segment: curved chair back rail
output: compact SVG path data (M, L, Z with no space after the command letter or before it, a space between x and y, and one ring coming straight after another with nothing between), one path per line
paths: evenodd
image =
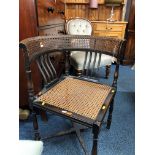
M117 59L119 56L119 48L122 41L121 39L118 39L110 37L99 37L80 35L66 35L62 36L40 36L29 38L26 39L20 42L20 48L24 48L28 56L30 61L35 58L36 55L43 53L45 53L57 51L91 51L95 52L95 51L100 53L116 57Z
M70 51L76 51L85 52L85 57L83 63L83 70L82 75L89 76L93 77L95 74L95 68L99 69L102 55L103 54L114 56L118 60L117 63L119 66L119 62L120 48L123 40L107 37L96 37L92 36L74 35L76 36L70 35L66 35L62 36L42 36L30 38L24 40L20 42L20 48L24 48L25 58L25 66L28 77L29 81L30 79L29 85L33 85L34 84L30 84L32 82L31 80L31 71L30 66L32 61L36 61L36 62L41 73L44 81L45 86L47 86L53 82L57 77L58 79L57 74L51 59L51 53L59 51L60 52L64 52L65 56L65 66L66 70L65 72L68 76L70 67L69 61ZM92 61L92 56L94 53L94 58Z

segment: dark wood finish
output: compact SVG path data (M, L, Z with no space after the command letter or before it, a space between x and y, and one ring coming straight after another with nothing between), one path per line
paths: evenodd
M66 54L65 60L66 58L65 67L65 74L68 75L69 75L69 71L70 67L69 61L70 51L66 51L66 52L65 56Z
M110 69L111 65L106 65L106 73L105 78L108 79L110 73Z
M54 1L50 1L46 0L47 1L37 0L20 0L19 3L19 39L20 41L26 38L35 36L40 35L41 35L62 34L64 30L64 16L62 12L63 12L63 6L60 2L54 3ZM23 54L21 51L19 54L19 104L21 108L28 108L28 97L26 81L26 76L24 70L24 61ZM33 70L34 70L32 78L36 80L34 80L35 92L37 93L40 89L41 85L39 85L41 79L39 71L36 63L35 63L31 65L32 69ZM58 54L58 55L54 57L56 65L56 69L58 72L58 76L63 70L63 59L64 59L62 55ZM44 9L48 9L48 7L52 7L56 9L55 10L53 14L49 11L46 12ZM54 25L47 26L48 24L52 24ZM39 27L37 26L44 26L46 27ZM37 13L37 9L38 7L38 11Z
M38 35L37 26L37 19L35 9L35 1L33 0L20 0L19 3L19 40L22 40L26 38L36 36ZM21 51L19 54L19 106L23 108L28 107L28 96L27 92L26 77L24 69L24 61L23 54ZM37 69L34 75L33 73L33 77L35 80L36 92L38 89L38 85L40 82L39 74L37 74ZM34 63L32 66L32 70L35 70L36 66Z
M129 19L126 31L126 38L127 42L126 43L124 55L123 64L134 64L135 60L135 0L132 0L131 3L129 17Z
M42 138L43 141L49 139L62 136L70 134L76 133L76 131L77 129L81 131L79 132L83 132L85 129L89 129L86 127L82 126L78 127L74 126L68 130L64 131L61 131L50 136ZM74 124L76 124L75 122Z
M19 40L22 40L29 37L36 36L38 35L37 28L37 18L35 8L36 10L35 5L35 0L19 0Z
M107 125L106 128L109 129L110 129L111 124L112 120L112 115L114 103L114 101L113 99L110 105L108 117L107 121Z
M40 112L42 120L42 121L47 122L48 121L48 117L47 116L46 111L43 110L41 111Z
M98 137L99 131L99 127L97 123L96 122L93 126L93 145L91 155L97 155L97 147Z
M39 27L52 25L55 24L60 23L64 23L64 13L63 15L64 9L64 4L58 0L57 0L56 4L53 0L36 0L37 5L38 17L38 25ZM49 10L53 10L54 11L49 11Z
M117 81L119 73L119 64L116 64L115 73L114 74L114 78L112 86L116 88L117 90Z
M100 38L91 36L76 36L66 35L64 36L50 36L38 37L25 40L20 43L20 48L27 49L24 54L25 58L25 69L27 77L27 82L29 98L29 103L31 106L33 113L33 119L35 139L38 140L40 139L36 114L34 113L33 108L35 107L41 110L45 110L51 112L68 119L76 123L92 128L93 140L92 155L97 155L97 146L99 131L105 115L110 105L109 111L109 115L107 124L107 128L110 128L112 118L113 104L114 98L117 88L117 83L118 75L120 60L120 55L122 40L107 37L109 38L104 37ZM40 95L44 94L48 91L53 90L55 86L58 86L69 74L69 57L71 51L80 51L87 52L89 51L92 55L92 52L103 54L112 55L117 58L116 65L114 73L114 77L112 85L106 85L96 80L95 79L96 74L91 74L94 70L88 65L86 69L92 69L92 72L86 72L86 75L82 75L79 77L71 77L80 81L87 81L87 85L92 84L100 84L100 86L104 86L108 87L108 93L106 96L102 106L97 113L97 118L96 115L92 119L92 115L93 108L91 111L91 117L87 117L74 111L72 112L67 111L67 108L63 109L58 106L49 104L46 100L39 100L40 96L34 96L33 78L32 77L31 63L38 61L38 66L44 80L44 85ZM56 50L65 54L66 63L65 68L66 66L65 74L60 78L56 76L52 76L55 74L55 69L53 69L54 66L52 60L48 60L49 56L53 54ZM80 135L80 131L74 127L76 134L80 142L85 153L87 153L84 143ZM64 134L72 133L74 130L69 130L71 131L64 132ZM63 133L60 133L56 136L63 135ZM112 52L115 47L115 54ZM38 41L44 44L38 44ZM89 58L89 63L91 60L91 56ZM89 48L88 45L88 39L89 41ZM69 83L66 84L70 86ZM58 91L60 94L60 89Z
M35 112L32 112L33 120L34 134L35 137L33 138L36 140L40 140L40 135L38 131L38 125L37 116Z
M61 1L57 0L55 4L55 1L49 0L41 1L43 0L36 0L36 9L38 21L38 26L39 36L52 35L61 35L65 33L64 27L65 23L64 9L64 5ZM64 70L65 63L64 60L65 59L63 54L61 52L59 53L55 52L57 53L53 53L52 56L50 56L53 62L54 67L57 73L58 78Z

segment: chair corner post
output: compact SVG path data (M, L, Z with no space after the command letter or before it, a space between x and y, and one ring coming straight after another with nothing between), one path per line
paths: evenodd
M91 155L97 155L97 144L98 140L99 128L101 123L97 121L97 123L96 121L93 125L92 133L93 131L93 145Z
M69 75L70 63L70 59L69 61L70 55L70 51L65 51L66 62L65 63L65 75L68 76Z
M109 129L110 129L111 124L112 120L112 115L114 103L114 98L111 103L109 108L109 112L107 121L107 125L106 128Z

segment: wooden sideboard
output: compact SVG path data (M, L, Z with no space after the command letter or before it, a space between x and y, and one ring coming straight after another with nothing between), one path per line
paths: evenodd
M107 36L116 37L122 39L124 38L126 26L127 22L119 22L109 23L102 21L92 21L93 29L93 35L98 36Z
M59 30L64 32L64 25L65 21L64 20L64 16L61 11L63 11L64 4L60 3L55 4L54 1L46 0L45 1L41 0L20 0L19 3L19 39L20 41L26 38L35 36L42 35L58 34ZM20 51L19 54L19 106L22 108L28 108L28 101L27 84L24 66L24 60L22 51ZM32 70L36 70L35 71L32 78L36 79L34 85L35 89L35 93L39 91L41 87L40 82L41 84L41 76L39 73L38 68L35 63L32 66ZM60 73L63 69L62 65L64 64L60 64L57 62L61 62L63 58L59 55L53 57L55 61L57 72ZM55 9L54 13L51 13L50 8L51 6Z
M64 4L60 1L57 0L56 4L54 1L50 0L36 0L36 4L38 21L38 27L39 35L51 35L62 34L60 33L64 32L64 25L65 21L64 10Z
M135 62L135 0L131 0L130 10L129 12L129 16L128 23L126 31L126 35L125 37L127 41L126 44L124 51L123 64L127 64L125 65L132 64L132 66Z
M20 0L19 3L19 39L20 41L26 38L36 36L38 35L37 26L37 17L36 13L35 0ZM25 71L23 52L21 51L19 51L19 106L23 108L27 108L28 106L28 100L27 85L27 81ZM35 91L37 92L40 88L41 87L37 84L40 83L40 75L35 64L32 65L32 70L35 70L35 74L34 72L33 77L35 80Z

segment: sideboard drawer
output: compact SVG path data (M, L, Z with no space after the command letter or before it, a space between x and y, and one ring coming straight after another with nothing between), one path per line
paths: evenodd
M113 32L99 31L94 31L93 34L95 36L106 36L118 38L122 39L124 36L123 37L121 32Z
M127 22L117 22L113 23L99 22L92 22L93 28L93 35L98 36L105 36L116 37L122 39L124 38L125 31Z
M78 4L88 4L89 2L89 0L59 0L62 1L64 3L70 3L75 4L73 3ZM105 0L97 0L98 4L104 4L105 2Z
M100 31L123 31L124 29L124 25L118 24L113 24L99 23L94 23L93 28L95 29L93 30Z

